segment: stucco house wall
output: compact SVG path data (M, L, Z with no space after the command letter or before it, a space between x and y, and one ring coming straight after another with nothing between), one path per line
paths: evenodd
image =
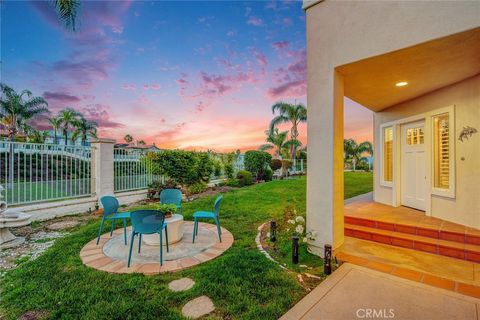
M417 98L388 108L374 114L374 145L375 149L374 194L374 201L390 205L394 202L394 194L391 187L385 187L380 184L380 169L381 149L380 128L382 124L453 105L455 106L455 152L455 198L442 197L435 195L431 195L431 216L480 229L480 133L474 134L470 139L460 142L458 136L464 126L471 126L480 131L480 74L456 84L440 89Z

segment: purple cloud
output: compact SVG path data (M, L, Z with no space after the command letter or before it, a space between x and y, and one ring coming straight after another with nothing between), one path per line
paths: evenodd
M136 88L135 84L124 84L122 87L122 89L127 90L136 90Z
M112 129L113 128L120 128L125 127L124 124L117 122L111 120L109 112L110 106L102 104L91 104L84 107L80 108L80 112L84 115L86 119L96 122L101 129L108 128Z
M280 41L272 43L272 47L276 50L282 50L287 48L288 46L289 48L289 42L287 41Z
M273 99L304 96L306 93L306 76L307 72L306 63L306 53L305 49L297 51L291 51L289 56L294 57L294 61L289 64L286 68L282 67L277 69L273 72L273 80L274 86L268 89L267 96Z
M79 97L67 94L66 93L56 92L45 91L43 94L43 98L48 101L54 100L56 104L57 103L66 104L79 102L81 100Z
M248 20L247 19L247 24L255 26L261 26L263 25L263 21L262 19L255 16L250 16Z

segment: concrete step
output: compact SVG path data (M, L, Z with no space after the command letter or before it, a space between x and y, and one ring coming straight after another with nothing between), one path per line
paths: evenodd
M400 232L350 224L345 224L345 235L351 237L380 243L393 246L401 247L443 256L480 263L480 245L471 244L439 239L431 237Z

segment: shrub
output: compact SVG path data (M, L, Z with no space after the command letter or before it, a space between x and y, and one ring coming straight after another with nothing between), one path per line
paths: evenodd
M222 185L232 187L240 187L240 181L237 179L229 178L231 179L229 179L222 183Z
M237 173L237 178L239 186L244 186L251 185L253 184L253 180L252 173L248 171L244 170L242 170Z
M167 176L182 185L191 185L200 182L208 182L213 171L213 163L208 153L202 152L196 152L177 150L166 150L161 152L148 154L153 163L153 174L162 174Z
M273 176L273 172L272 169L268 168L265 172L265 181L272 181Z
M246 151L245 156L244 164L246 170L251 172L255 177L257 179L265 179L265 172L271 163L272 157L269 153L261 151Z
M179 188L177 183L172 179L168 179L165 183L163 183L159 180L152 181L148 186L148 190L147 195L148 199L152 199L160 197L159 196L161 191L165 189L177 189Z
M226 163L224 166L225 176L226 174L227 178L232 179L234 176L234 171L233 164L229 163Z
M208 186L207 187L207 183L203 182L198 182L191 185L187 186L187 191L189 195L197 194L202 192L206 190Z
M271 169L274 171L278 170L278 169L282 168L282 160L278 159L273 159L271 163Z
M219 161L215 161L214 164L214 174L216 177L220 177L222 173L222 165Z

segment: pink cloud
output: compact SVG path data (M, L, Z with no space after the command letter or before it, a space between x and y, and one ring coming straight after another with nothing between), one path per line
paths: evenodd
M150 85L146 84L142 87L146 90L157 90L161 89L161 85L157 84L152 84Z
M100 129L111 128L122 128L125 126L121 123L117 122L111 120L109 112L110 106L102 104L91 104L84 107L80 108L79 112L82 112L87 119L94 121L97 123Z
M133 84L124 84L122 87L122 89L127 90L136 90L136 86Z
M261 26L263 25L263 21L262 19L255 16L250 16L247 21L247 24L255 26Z
M268 62L266 56L262 53L254 49L253 52L254 55L258 64L263 67L267 66Z

